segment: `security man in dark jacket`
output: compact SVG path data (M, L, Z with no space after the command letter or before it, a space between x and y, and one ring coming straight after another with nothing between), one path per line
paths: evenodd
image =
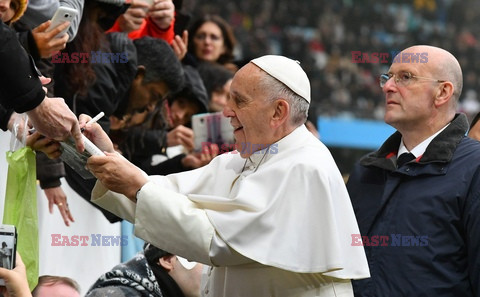
M363 280L353 281L355 296L480 296L480 169L480 143L465 136L468 128L468 123L465 115L455 113L462 88L462 71L456 58L444 49L428 46L413 46L402 51L394 60L388 73L381 76L380 84L385 94L385 122L398 130L376 151L362 158L352 172L347 185L361 233L352 236L352 245L364 245L369 263L371 278ZM402 153L410 155L410 160L403 161Z

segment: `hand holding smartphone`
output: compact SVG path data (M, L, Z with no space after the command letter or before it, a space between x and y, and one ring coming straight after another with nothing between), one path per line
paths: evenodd
M48 32L52 30L59 25L65 22L72 22L73 18L77 16L78 15L78 11L72 8L68 7L60 6L55 13L51 20L51 24L47 30L45 31ZM58 34L54 37L56 38L60 38L66 33L70 26L69 26L63 30Z
M13 269L15 265L16 243L17 235L15 226L11 225L0 225L0 267L8 269ZM4 286L5 284L4 280L0 278L0 286Z

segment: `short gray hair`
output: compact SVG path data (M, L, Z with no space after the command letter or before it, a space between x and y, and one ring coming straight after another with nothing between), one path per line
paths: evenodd
M263 74L259 81L259 87L269 91L270 97L266 99L272 103L278 99L285 99L289 103L290 107L290 114L291 120L293 124L299 126L303 124L307 121L308 114L309 104L305 99L294 92L284 84L275 78L268 74L262 70Z

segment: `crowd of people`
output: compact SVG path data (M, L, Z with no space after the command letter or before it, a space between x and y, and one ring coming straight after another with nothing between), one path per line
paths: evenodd
M479 229L480 143L475 140L476 116L470 126L468 119L480 110L475 96L476 64L469 59L475 55L476 41L470 29L476 23L476 12L467 12L457 0L416 0L409 6L400 1L332 2L253 1L233 2L211 1L199 3L176 0L135 1L111 0L63 0L59 3L80 10L65 34L56 36L69 25L63 24L51 30L44 17L53 14L37 0L0 0L0 63L5 66L0 73L0 128L4 130L29 129L26 144L37 151L38 178L51 207L57 206L67 226L74 222L74 209L70 209L60 183L62 176L79 195L102 212L111 223L126 220L135 225L135 234L147 242L138 255L99 276L98 280L83 292L88 296L280 296L480 296ZM360 158L346 184L329 150L321 142L311 121L320 115L381 118L397 130L378 150ZM0 277L5 283L0 292L6 296L79 296L80 289L74 280L59 276L41 276L32 292L27 281L21 255L17 253L14 270L0 269ZM214 141L195 150L192 115L218 111L229 119L235 138L235 149L224 153ZM84 178L61 157L64 141L72 141L80 154L85 148L86 137L103 152L89 157L84 165L94 178ZM424 59L399 59L420 53ZM27 113L32 123L22 122L21 113ZM106 115L93 123L92 117L102 112ZM459 42L446 43L445 35Z
M312 107L312 118L316 116L334 116L382 120L384 109L382 92L377 88L379 74L386 72L395 54L405 47L414 44L429 44L438 46L451 52L458 58L465 75L465 89L460 99L459 110L466 113L470 120L480 109L477 86L479 81L477 58L480 52L476 30L480 12L470 8L473 2L456 0L376 1L329 1L321 0L299 1L277 0L258 1L250 0L237 2L233 1L210 0L196 2L189 7L197 13L216 13L223 16L232 26L238 41L236 57L241 61L258 56L266 52L280 54L302 61L306 71L312 82L312 91L317 101ZM383 61L353 63L352 54L355 50L366 54L385 53L389 55L388 59Z

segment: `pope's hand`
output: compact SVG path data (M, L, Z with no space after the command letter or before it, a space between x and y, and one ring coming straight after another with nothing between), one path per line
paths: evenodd
M87 167L105 187L112 191L123 194L131 200L135 202L136 193L148 180L141 170L118 153L112 153L106 152L106 156L91 156L87 162Z

